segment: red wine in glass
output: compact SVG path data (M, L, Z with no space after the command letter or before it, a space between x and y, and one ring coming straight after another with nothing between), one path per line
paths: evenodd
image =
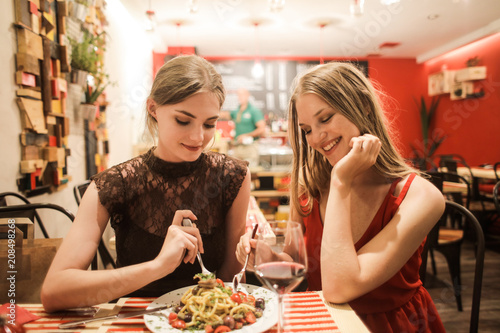
M301 264L292 262L271 262L269 263L264 263L256 267L256 274L260 281L270 289L273 290L279 294L283 294L293 290L298 286L305 276L305 266Z

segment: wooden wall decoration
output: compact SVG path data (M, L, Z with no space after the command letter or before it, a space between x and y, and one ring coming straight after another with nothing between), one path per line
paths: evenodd
M67 171L67 158L71 153L68 147L69 126L70 122L66 110L66 102L68 91L68 79L71 71L70 60L71 52L68 44L66 24L70 5L77 4L71 0L13 0L15 7L15 26L17 42L15 81L18 86L16 100L21 116L22 127L20 136L21 152L20 172L22 177L17 180L18 190L29 196L60 190L66 186L71 178ZM87 10L90 2L85 6L81 7L77 26L92 25L94 22L88 20ZM96 1L104 7L104 0Z

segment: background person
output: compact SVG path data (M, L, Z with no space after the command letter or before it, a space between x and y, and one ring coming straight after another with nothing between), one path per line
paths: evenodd
M221 154L204 150L213 137L220 110L225 98L225 93L221 77L210 63L198 56L180 56L169 61L157 72L147 104L147 121L150 131L158 136L158 144L146 153L96 175L84 195L75 220L54 259L42 287L42 302L47 311L100 304L126 295L157 296L181 287L194 284L193 276L202 270L195 260L198 250L202 253L205 266L227 282L242 268L233 254L239 238L244 232L250 191L250 175L246 163ZM109 219L116 234L117 270L87 271ZM197 226L181 227L182 218L190 218Z
M221 114L221 118L234 120L235 128L234 145L232 156L241 159L249 161L250 166L258 166L259 162L259 157L258 144L256 141L264 134L266 125L263 112L249 102L250 94L248 90L240 87L237 91L237 93L239 104L238 108L229 112L226 111Z

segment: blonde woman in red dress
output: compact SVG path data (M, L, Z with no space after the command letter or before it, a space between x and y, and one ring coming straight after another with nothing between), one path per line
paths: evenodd
M292 219L303 222L309 261L307 281L309 290L322 290L326 300L335 303L349 303L372 332L445 332L434 303L419 278L420 256L426 236L444 211L444 199L438 189L407 164L397 151L390 138L375 90L366 77L353 65L345 63L329 63L318 66L296 79L289 109L289 135L294 154L291 188ZM255 242L246 235L241 238L237 251L239 261Z

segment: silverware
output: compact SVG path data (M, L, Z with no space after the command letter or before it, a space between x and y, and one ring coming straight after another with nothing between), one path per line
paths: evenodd
M213 275L215 278L215 274L211 272L204 266L201 256L200 252L198 250L197 257L197 258L202 270L202 273L206 275ZM192 221L188 218L184 218L182 224L182 225L187 227L191 227L193 226Z
M244 265L241 271L238 273L234 275L233 280L232 282L234 291L237 291L242 278L245 273L249 258L250 252L249 252L246 257ZM251 238L252 240L255 236L258 228L258 224L256 223L253 227Z
M151 309L144 310L124 313L113 315L102 317L85 319L85 320L71 322L60 324L58 328L63 329L81 327L85 326L88 323L98 321L103 321L115 319L122 319L135 317L142 316L142 315L155 313L172 307L172 305L166 305L168 306L163 306Z

